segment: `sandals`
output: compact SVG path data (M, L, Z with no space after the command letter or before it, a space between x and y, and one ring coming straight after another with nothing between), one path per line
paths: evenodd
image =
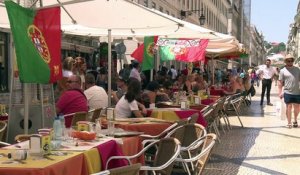
M292 124L287 124L287 128L291 129L292 128Z
M293 126L294 128L298 127L298 125L297 121L295 122L293 122Z

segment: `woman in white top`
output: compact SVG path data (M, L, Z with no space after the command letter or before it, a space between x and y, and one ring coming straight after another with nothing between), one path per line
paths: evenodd
M131 80L128 86L128 89L126 94L120 99L116 105L115 110L117 119L118 118L129 118L133 116L136 117L143 117L143 114L147 114L145 113L147 112L144 106L136 101L136 99L139 95L141 91L141 85L139 81L137 80ZM142 112L138 109L141 108L143 112Z

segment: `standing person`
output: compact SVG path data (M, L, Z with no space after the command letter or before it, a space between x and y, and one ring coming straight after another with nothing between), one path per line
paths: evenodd
M171 65L171 69L169 70L172 74L171 73L171 78L173 82L176 81L176 78L178 74L176 69L175 69L174 65Z
M139 81L140 83L142 79L141 78L139 71L139 66L140 68L139 62L135 61L137 60L132 60L132 67L129 77L130 79L133 78Z
M294 58L292 55L288 54L285 58L284 62L286 64L284 68L280 70L279 77L279 81L278 85L279 91L279 96L280 98L284 98L284 102L286 103L286 114L288 122L288 127L291 128L292 126L291 120L292 106L294 109L294 118L293 127L298 127L297 118L300 109L300 89L299 85L300 81L300 69L294 66L293 67Z
M84 92L85 95L88 101L89 109L105 108L108 107L108 96L106 92L102 87L95 85L95 78L93 74L88 73L85 78L86 82L86 89Z
M262 106L263 104L264 99L265 91L267 91L266 98L267 96L267 105L272 106L274 105L270 102L270 94L272 83L273 76L276 74L276 70L275 68L271 66L271 61L270 59L266 59L265 65L262 65L257 71L258 76L261 76L262 78L262 89L260 105Z

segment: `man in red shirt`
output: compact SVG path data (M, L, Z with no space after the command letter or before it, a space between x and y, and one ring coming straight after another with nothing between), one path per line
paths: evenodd
M67 83L67 88L68 90L63 93L60 97L56 104L56 110L57 114L61 114L65 115L78 112L87 112L88 110L88 104L87 99L84 94L81 88L81 80L80 76L74 75L73 75L68 78ZM70 127L71 125L72 120L73 116L66 116L65 119L65 123L66 127Z

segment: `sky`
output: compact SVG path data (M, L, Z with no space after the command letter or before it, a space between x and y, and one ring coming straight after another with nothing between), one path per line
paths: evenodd
M251 0L251 24L256 26L257 30L263 33L266 41L271 42L282 42L287 43L288 39L289 29L289 25L294 22L294 18L296 14L299 0Z

